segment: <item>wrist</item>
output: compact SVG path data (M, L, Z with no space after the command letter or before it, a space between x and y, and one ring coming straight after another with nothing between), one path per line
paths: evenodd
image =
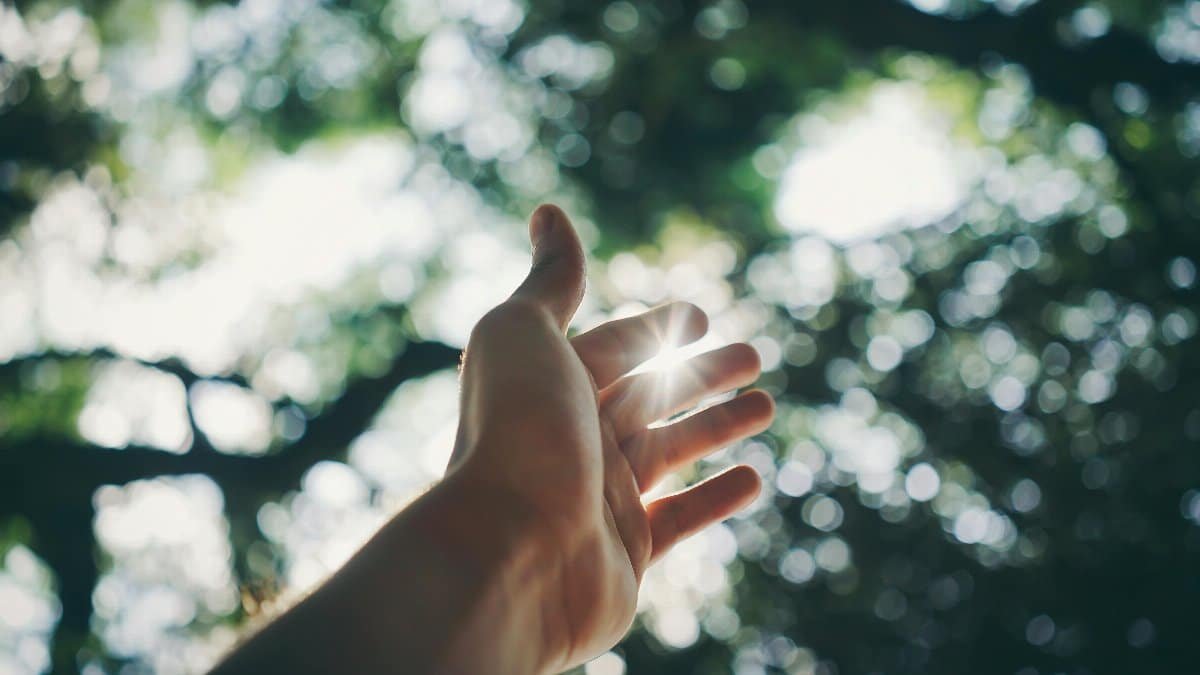
M404 525L408 550L399 553L407 559L413 550L426 550L429 565L438 569L438 576L462 598L454 626L450 629L455 639L447 643L434 672L504 672L547 673L566 647L552 644L544 622L557 620L546 612L543 601L556 578L557 557L542 517L516 496L462 466L434 487L402 514L411 516Z
M415 511L414 528L437 550L481 576L507 578L535 565L546 552L536 513L506 491L497 488L484 480L477 480L467 471L461 470L449 475L433 487L412 507Z

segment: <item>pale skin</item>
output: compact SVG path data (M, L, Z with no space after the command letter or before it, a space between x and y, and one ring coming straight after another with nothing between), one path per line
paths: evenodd
M707 316L692 304L674 303L567 338L566 330L584 292L584 251L566 215L555 206L541 206L532 215L533 269L512 296L485 316L472 333L463 361L461 415L455 447L445 478L388 523L339 572L307 598L236 649L213 673L557 673L585 662L615 645L631 626L643 573L678 542L747 506L759 492L759 476L748 466L736 466L676 494L647 501L642 496L666 476L733 442L767 429L775 409L768 394L755 389L664 426L650 424L690 409L704 399L750 385L760 373L758 357L749 345L734 344L696 356L665 373L628 374L667 343L690 343L707 333Z

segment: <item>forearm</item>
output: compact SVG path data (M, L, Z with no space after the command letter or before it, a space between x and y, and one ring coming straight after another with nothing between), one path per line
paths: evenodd
M408 672L435 673L541 673L547 668L538 586L548 582L543 558L530 533L530 520L456 478L448 478L392 520L338 572L308 598L260 631L213 671L213 675L271 672L314 673L347 672L373 673Z

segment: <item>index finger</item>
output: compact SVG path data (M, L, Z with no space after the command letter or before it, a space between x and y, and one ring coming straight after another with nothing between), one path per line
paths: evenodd
M659 352L665 344L680 345L695 342L708 331L708 316L698 307L688 302L673 302L632 317L610 321L572 338L571 342L580 358L592 374L598 388L603 388Z

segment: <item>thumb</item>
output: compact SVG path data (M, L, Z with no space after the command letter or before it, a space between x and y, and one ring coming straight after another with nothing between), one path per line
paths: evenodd
M531 217L529 229L533 248L533 261L529 275L514 293L512 297L530 300L541 305L550 312L561 329L565 330L582 299L585 283L585 258L581 242L566 215L556 206L544 203L534 211Z

